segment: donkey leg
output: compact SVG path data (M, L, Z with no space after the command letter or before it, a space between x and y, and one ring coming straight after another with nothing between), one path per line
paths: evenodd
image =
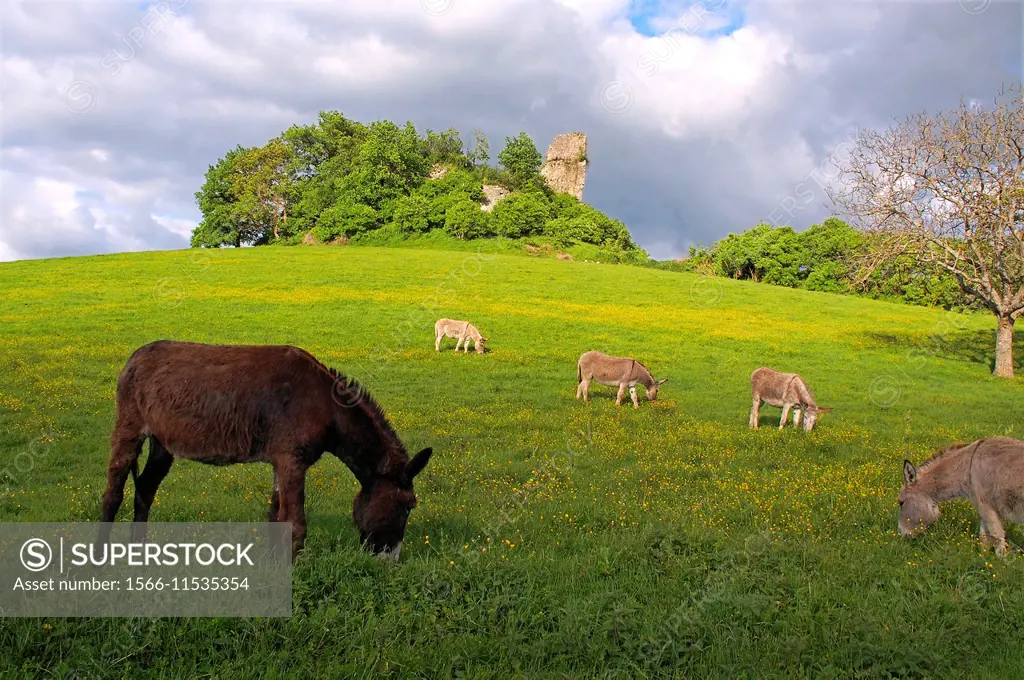
M761 401L759 397L754 397L752 405L749 420L749 426L754 429L758 429L759 411Z
M639 409L639 405L638 401L637 392L635 385L631 385L629 389L630 396L635 409Z
M102 502L101 523L113 522L123 501L124 487L131 469L137 463L145 438L141 436L132 436L115 434L112 450L111 458L108 465L108 483Z
M583 381L581 380L578 384L576 394L576 398L577 400L581 399L583 391Z
M269 505L268 516L268 522L275 522L279 521L278 515L280 507L280 498L278 476L275 468L273 475L273 487L272 494Z
M997 511L991 506L985 503L977 502L977 508L981 522L980 532L983 545L988 548L990 541L994 544L998 555L1003 556L1007 553L1008 549L1005 537L1005 531Z
M139 543L145 539L145 524L148 520L149 513L159 486L171 468L174 459L164 446L155 437L150 436L150 449L144 470L135 483L133 530L134 540Z
M621 383L618 391L616 401L616 405L621 405L622 399L625 393L626 387L626 383Z
M782 416L781 416L779 429L782 430L787 422L791 408L789 404L783 406Z
M292 545L292 562L296 559L298 552L302 550L306 533L306 524L304 512L304 486L306 469L295 460L275 467L279 486L280 509L278 515L278 521L291 523Z
M584 378L583 385L583 394L585 403L589 403L590 399L589 398L589 389L590 381L588 378Z
M440 344L443 337L443 335L435 335L435 348L436 352L440 352Z
M801 421L803 417L803 408L795 408L793 411L793 425L794 429L799 429Z

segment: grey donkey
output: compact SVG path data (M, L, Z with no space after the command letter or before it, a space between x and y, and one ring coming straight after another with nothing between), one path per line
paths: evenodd
M793 409L793 426L798 429L802 418L804 431L812 431L819 413L834 410L830 407L821 407L817 405L805 381L796 373L781 373L766 367L760 367L751 374L752 405L749 422L751 428L758 429L759 412L762 402L783 409L779 429L783 429L787 421L791 409Z
M466 321L441 318L435 324L435 349L440 353L440 345L444 336L457 339L455 352L462 346L464 353L468 353L468 347L472 339L476 353L483 354L485 350L485 342L487 341L471 323Z
M964 444L953 444L941 450L929 460L916 467L908 459L903 463L904 483L898 498L900 509L898 528L901 535L907 537L915 535L932 525L940 515L938 503L958 498L966 498L972 502L979 514L980 520L979 534L983 545L988 546L994 543L998 555L1006 555L1008 548L1002 518L1024 525L1024 441L1004 436L995 436Z
M656 401L659 387L666 382L668 378L656 381L648 369L633 358L627 358L610 356L597 351L588 351L578 359L578 375L577 400L582 396L589 403L589 386L592 379L605 386L618 387L616 404L620 406L627 387L635 409L639 407L636 387L638 383L645 386L648 401Z

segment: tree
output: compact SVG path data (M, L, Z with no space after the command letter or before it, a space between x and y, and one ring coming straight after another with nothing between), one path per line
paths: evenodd
M210 166L206 174L206 178L200 190L195 193L196 204L204 216L192 233L191 240L191 247L211 247L230 246L241 247L243 240L248 242L249 236L239 232L239 222L235 216L236 199L232 189L232 180L237 159L248 151L243 147L239 146L229 152L215 164Z
M322 213L312 233L322 242L328 242L342 236L347 237L359 233L373 230L379 226L379 220L377 212L370 206L352 201L350 197L342 197L339 201Z
M879 239L874 265L906 253L951 273L965 293L980 300L997 318L995 376L1013 377L1012 346L1015 320L1024 312L1024 99L1020 85L1000 91L992 108L969 106L962 101L956 110L934 114L916 114L883 132L861 131L848 158L831 158L840 173L841 183L827 188L833 202L856 220L859 226Z
M716 244L712 254L712 258L720 275L729 277L797 288L808 273L808 255L799 236L788 226L777 227L763 223L741 234L731 234Z
M291 156L288 147L279 136L263 146L250 149L237 157L233 163L232 190L236 200L235 216L251 234L242 240L257 244L266 243L281 237L281 229L288 217L286 196L291 188L287 169Z
M552 218L552 211L543 194L539 192L517 192L498 202L493 211L495 227L498 235L508 238L517 238L542 233L548 220Z
M431 208L431 199L417 193L402 198L397 201L392 217L393 223L400 232L407 233L417 233L427 231L430 227L429 219Z
M447 209L445 215L444 231L460 239L469 239L482 237L494 234L491 225L492 215L488 212L481 209L479 204L467 197L462 197L451 204Z
M477 129L473 131L474 141L472 149L466 154L469 161L473 167L480 167L481 171L481 180L486 182L486 172L490 158L489 153L489 143L487 138L483 131Z
M354 200L379 210L387 203L410 193L423 182L429 168L429 162L423 154L422 142L411 122L401 129L389 121L379 121L371 124L365 141L360 148L354 171L343 180L342 190Z
M463 143L457 130L450 128L440 133L436 133L428 128L424 144L425 155L431 163L437 163L454 165L458 167L465 167L469 162L463 151Z
M542 157L531 138L525 132L521 132L515 137L505 137L505 148L498 154L498 159L502 166L508 173L514 184L516 189L523 188L538 178L542 162Z
M360 123L347 119L337 111L320 112L317 124L303 126L294 125L283 133L282 137L292 153L288 168L294 200L289 207L289 219L293 233L300 233L314 226L320 215L337 201L341 193L342 180L353 171L360 147L367 135L367 128Z

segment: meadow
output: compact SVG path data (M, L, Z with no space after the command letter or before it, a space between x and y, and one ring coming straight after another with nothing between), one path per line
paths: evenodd
M895 532L902 459L920 462L943 444L997 434L1023 437L1024 383L990 377L995 322L989 314L973 315L635 267L497 254L348 246L156 252L0 264L0 458L8 470L0 484L0 521L97 521L104 484L117 374L134 348L161 337L206 342L295 344L365 383L411 451L432 445L434 458L415 484L420 506L412 513L399 565L385 565L360 550L350 511L357 481L339 461L326 455L307 478L307 548L294 566L294 616L286 619L0 619L0 672L6 677L530 677L987 677L1024 678L1024 555L1001 559L979 547L976 512L966 500L943 505L943 518L924 536L908 541ZM265 515L272 477L268 465L217 467L178 461L157 494L151 521L260 521ZM780 409L763 407L759 432L748 429L750 372L761 365L802 374L826 412L813 433L777 430ZM591 404L576 401L576 359L590 348L637 358L666 382L656 402L615 407L613 389L593 386ZM439 317L470 319L489 340L487 355L433 351L433 322ZM118 519L130 520L132 482ZM1010 525L1009 539L1024 544L1024 530Z

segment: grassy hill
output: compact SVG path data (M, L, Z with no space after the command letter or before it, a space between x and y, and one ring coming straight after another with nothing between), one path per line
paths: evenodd
M135 347L161 337L218 343L293 343L366 382L411 450L432 445L435 458L416 483L421 505L413 512L400 565L386 566L359 551L350 511L356 480L333 456L313 467L307 487L308 547L294 568L294 616L288 620L0 619L1 666L13 675L71 677L286 677L449 677L739 676L870 677L1024 677L1024 571L1020 557L1001 560L977 546L974 507L956 501L923 539L904 541L895 532L902 459L922 460L940 445L998 433L1020 437L1024 382L991 379L992 318L647 269L480 253L359 247L271 248L143 253L2 264L0 273L0 457L14 473L0 482L1 521L95 521L99 515L118 372ZM160 489L151 521L258 521L264 517L271 476L266 464L220 468L179 461ZM833 407L812 434L777 429L779 409L762 408L762 430L748 430L749 374L760 365L801 372L821 404ZM593 387L591 405L575 401L576 358L589 348L639 358L665 383L655 404L616 408L611 388ZM490 340L486 356L433 351L433 321L442 316L471 319ZM1021 528L1010 527L1010 539L1024 544ZM119 519L130 520L130 494Z

